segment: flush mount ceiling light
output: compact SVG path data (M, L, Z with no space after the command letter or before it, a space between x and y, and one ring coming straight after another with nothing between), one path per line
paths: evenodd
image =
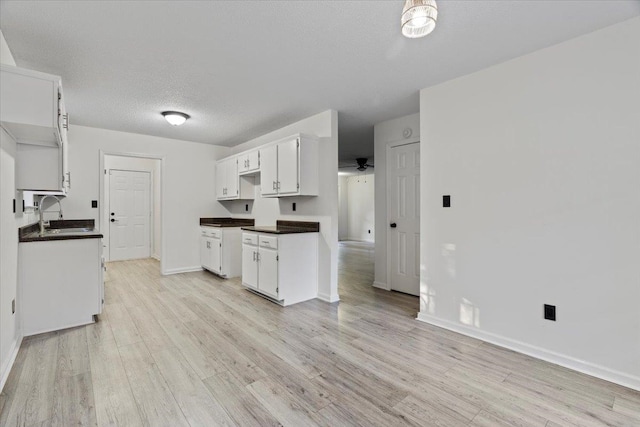
M190 118L190 116L184 113L173 111L164 111L166 112L162 112L162 114L167 121L168 122L172 125L174 126L178 126L183 124L187 121L186 120Z
M402 34L408 38L417 38L426 36L433 31L436 25L437 17L437 8L435 0L406 0L403 9L401 20L401 24Z

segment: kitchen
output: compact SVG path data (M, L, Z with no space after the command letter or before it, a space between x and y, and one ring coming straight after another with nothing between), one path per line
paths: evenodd
M0 351L2 383L8 384L0 396L0 421L9 415L14 424L138 424L206 425L219 424L382 424L498 425L515 421L533 425L624 425L638 415L637 290L637 223L637 147L636 98L639 10L635 2L556 2L554 15L532 2L442 2L442 27L425 39L406 41L398 31L398 6L392 2L254 2L242 34L233 33L233 10L246 2L169 2L161 4L62 2L56 5L2 1L2 70L16 65L61 78L67 108L82 99L97 108L47 109L56 140L32 151L18 136L24 129L3 118L1 165L1 239ZM153 160L158 187L153 258L103 264L115 244L107 238L112 217L106 192L110 157ZM372 141L377 162L375 185L375 257L362 279L356 276L363 256L345 256L338 241L338 165L346 158L374 157L347 151L349 141ZM91 295L81 296L90 311L47 329L23 319L40 291L21 285L23 274L44 285L59 264L52 255L30 254L23 248L68 243L94 245L61 252L91 257ZM418 278L419 297L389 291L393 225L386 196L395 189L385 177L393 148L412 144L421 151L402 154L420 174L412 176L418 227L413 238L412 274ZM278 168L261 168L272 147L306 147L317 144L308 159L294 157L297 182L280 178ZM45 234L23 190L58 190L45 200ZM291 295L272 268L280 262L292 282L309 284L303 295ZM162 115L172 109L190 116L182 126L171 126ZM356 34L347 29L353 16L376 29ZM485 13L494 20L491 25L462 25ZM46 298L57 309L68 298L54 292ZM29 257L47 258L46 268L34 269ZM235 255L213 254L216 245L227 245ZM353 60L354 52L375 58L377 62ZM88 19L56 22L77 12ZM597 236L608 243L597 247L585 235ZM153 86L153 100L144 104L143 92ZM538 31L542 17L551 36ZM252 38L246 45L229 35ZM56 186L27 184L44 179ZM165 24L186 16L176 28ZM313 108L305 103L313 90ZM367 108L367 119L354 113ZM281 21L280 33L269 25ZM362 3L372 8L359 15Z

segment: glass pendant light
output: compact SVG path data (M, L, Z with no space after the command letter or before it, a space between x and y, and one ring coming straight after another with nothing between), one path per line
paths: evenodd
M426 36L433 31L436 25L437 17L437 6L435 0L406 0L401 17L401 24L402 34L408 38L417 38Z

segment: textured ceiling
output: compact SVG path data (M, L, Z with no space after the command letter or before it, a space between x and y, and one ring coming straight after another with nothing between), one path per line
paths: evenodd
M640 1L439 1L439 22L434 32L427 38L412 40L401 37L399 23L403 1L0 1L0 26L19 66L62 75L71 123L229 146L242 142L329 108L339 111L340 160L373 156L373 124L418 111L418 90L460 76L597 29L640 14ZM174 129L159 115L162 110L182 110L193 117L186 125Z

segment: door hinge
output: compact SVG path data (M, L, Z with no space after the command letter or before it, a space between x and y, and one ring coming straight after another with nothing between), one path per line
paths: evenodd
M301 146L300 145L300 139L298 138L296 142L297 142L297 147Z
M279 293L279 287L276 288L276 293Z
M105 168L104 170L104 174L106 175L107 174L107 170Z
M297 184L297 188L299 191L300 187L299 183L297 183Z
M276 261L279 261L279 255L276 256Z

